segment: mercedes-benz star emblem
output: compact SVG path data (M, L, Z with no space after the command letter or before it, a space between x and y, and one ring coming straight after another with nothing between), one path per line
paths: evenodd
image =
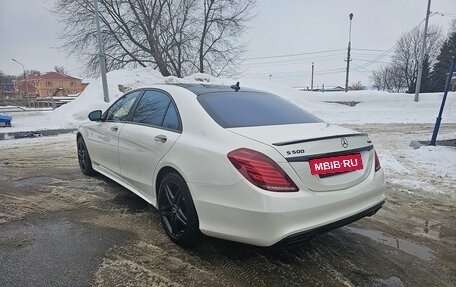
M341 144L343 148L347 148L348 146L348 140L344 137L342 137L341 140Z

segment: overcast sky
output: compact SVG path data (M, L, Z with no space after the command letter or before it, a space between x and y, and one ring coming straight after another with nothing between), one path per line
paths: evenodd
M249 42L247 58L243 65L244 75L252 78L267 79L271 76L271 81L279 81L290 86L310 86L311 63L315 62L315 71L314 86L325 86L344 85L346 49L348 44L349 12L354 14L352 25L352 63L350 77L350 82L361 81L367 85L369 72L387 61L390 54L384 52L392 48L401 34L418 25L425 17L427 0L305 0L290 0L284 1L258 0L256 10L257 16L250 24L250 29L245 37ZM83 68L76 58L55 48L60 44L58 37L62 26L48 10L54 5L55 0L0 0L0 71L12 74L22 73L22 67L10 59L14 58L23 63L27 69L36 69L43 72L52 70L55 65L62 65L74 76L82 76ZM456 19L456 0L432 0L431 11L444 13L446 16L434 15L430 18L430 24L440 25L446 35L451 20ZM381 51L356 50L355 49L369 49ZM286 56L291 54L301 54L294 56Z

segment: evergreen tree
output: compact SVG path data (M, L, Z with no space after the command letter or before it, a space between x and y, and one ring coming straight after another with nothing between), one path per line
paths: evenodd
M441 48L440 53L437 57L437 60L433 67L433 70L430 76L431 80L431 90L435 92L440 92L444 91L448 71L452 61L456 56L456 21L454 21L450 32L448 38L444 42Z
M420 92L424 93L431 92L432 90L432 86L431 88L432 82L432 81L430 73L430 65L429 58L430 57L426 56L423 61L422 79L421 80Z

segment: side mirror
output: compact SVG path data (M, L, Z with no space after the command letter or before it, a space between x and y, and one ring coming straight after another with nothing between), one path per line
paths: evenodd
M90 112L88 116L88 117L90 120L91 121L101 121L102 117L102 111L100 110L97 110Z

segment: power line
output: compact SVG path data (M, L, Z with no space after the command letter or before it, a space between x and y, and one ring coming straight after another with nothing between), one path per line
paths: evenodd
M337 52L344 51L347 49L333 49L331 50L327 50L290 54L283 54L259 57L246 58L247 63L246 65L258 68L267 67L265 66L271 67L288 66L314 62L325 62L338 61L337 57L344 55L346 53L334 53ZM395 44L387 50L380 49L360 48L353 48L354 51L360 51L353 54L356 58L354 60L356 61L367 62L361 65L354 64L357 72L367 75L372 70L365 68L375 63L380 63L387 64L387 62L381 60L393 52L397 45ZM273 74L275 79L290 79L306 77L312 74L307 71L293 71L291 72L274 72L246 74L248 76L252 78L263 78ZM333 69L330 69L318 71L313 75L323 75L341 73L345 71L345 68L337 68ZM413 28L415 28L420 26L426 20L424 19ZM297 56L316 55L312 57L304 57L296 58ZM364 57L375 57L371 59L361 59ZM272 60L266 61L271 58ZM280 60L274 60L275 59L282 59Z
M431 14L430 12L430 17L436 15L447 17L454 18L456 17L456 13L439 12L432 12Z
M352 58L352 60L367 62L371 62L373 60L360 59L356 58ZM386 64L390 62L379 61L375 61L375 63L381 63Z
M355 67L352 67L352 69L359 73L360 73L366 76L371 76L365 72L362 71Z
M281 72L277 72L259 73L254 73L250 74L246 73L249 75L267 75L271 74L276 75L292 75L303 74L307 74L310 72L306 70L304 71L300 70L302 71L297 71ZM339 70L345 68L332 68L330 69L321 70L317 73L325 72L329 72Z
M306 53L290 54L276 55L272 56L256 57L250 58L246 58L246 60L252 60L265 59L276 58L291 57L305 55L318 54L334 52L340 51L344 51L346 49L335 49L333 50L328 50L309 52Z
M280 66L294 64L298 64L316 62L322 62L340 60L340 56L345 55L341 53L339 54L335 54L326 56L307 58L302 58L286 60L276 61L261 62L253 63L249 63L248 66L270 66L268 65L276 66L274 65Z
M378 62L378 61L386 56L392 51L396 48L397 44L394 44L391 48L386 51L372 60L368 61L367 63L362 66L364 68L371 65L372 64Z
M364 52L355 52L354 55L361 56L374 56L379 55L383 53L385 52L383 52L367 53L366 52L362 53ZM386 49L385 51L387 51Z
M286 72L284 73L275 73L255 74L247 74L248 77L253 78L264 78L270 75L271 74L273 75L274 79L291 79L304 77L309 76L311 76L311 73L307 72ZM316 75L325 75L329 74L340 73L345 71L345 68L336 68L338 69L333 69L323 70L313 74Z
M352 64L358 69L362 69L365 71L361 71L357 70L361 73L370 73L374 71L372 70L370 70L354 63Z
M304 75L286 76L287 77L281 76L275 78L275 79L282 80L293 79L307 77L312 75L310 74L302 74ZM325 75L332 74L345 73L345 68L342 69L338 71L329 72L321 73L314 73L314 75Z
M352 50L367 51L383 52L387 50L372 49L355 48L352 48Z
M388 54L392 52L396 47L397 45L397 41L391 48L387 50L383 53L377 57L363 65L361 66L364 68L368 66L369 66L374 63L379 62L378 60L382 59L383 58ZM420 27L426 20L427 19L424 19L420 21L413 29Z

